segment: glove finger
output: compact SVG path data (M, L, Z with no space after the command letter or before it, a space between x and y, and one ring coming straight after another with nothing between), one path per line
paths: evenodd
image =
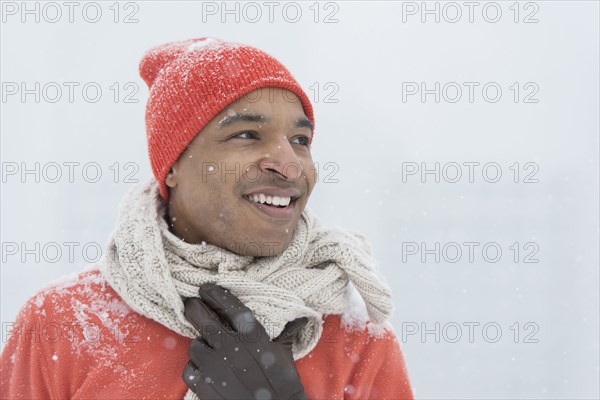
M226 360L222 360L218 357L213 357L217 354L208 349L203 341L196 339L190 344L190 360L186 366L182 376L187 385L198 394L202 394L201 398L230 399L245 398L252 398L246 387L228 367ZM211 352L201 354L198 350ZM253 382L257 379L254 377ZM232 364L231 360L228 364Z
M191 389L194 390L200 382L200 373L191 360L186 365L184 369L182 374L182 378Z
M254 398L253 394L248 389L253 385L260 384L264 379L264 377L254 363L243 370L239 366L238 360L228 357L222 358L204 357L196 357L189 361L182 376L187 385L198 394L202 393L219 394L214 398L223 399L250 399ZM261 386L268 386L268 383L263 382ZM247 385L250 381L251 385Z
M192 341L188 349L188 357L195 363L197 367L200 367L206 364L206 360L215 358L215 351L205 342L203 338L198 337ZM199 368L201 370L203 368Z
M255 394L250 391L257 385L269 387L264 376L259 369L255 365L242 371L238 366L238 360L232 357L227 357L227 360L223 359L210 363L210 371L201 375L207 384L209 385L225 399L253 399Z
M212 347L217 349L220 348L225 339L226 332L233 333L230 329L225 327L223 322L215 312L200 299L196 298L191 298L185 300L185 309L184 314L186 317L198 331L203 339Z
M301 317L287 323L280 335L273 341L287 345L291 345L294 339L301 330L307 325L308 321L308 317Z
M263 326L257 321L250 309L246 306L234 295L230 291L212 283L207 283L200 286L199 294L201 298L218 314L220 318L228 323L231 328L237 332L257 329L260 334L266 333Z
M193 362L189 361L183 371L182 377L184 381L190 389L196 393L202 400L207 399L211 399L220 400L225 398L220 395L211 385L207 383Z

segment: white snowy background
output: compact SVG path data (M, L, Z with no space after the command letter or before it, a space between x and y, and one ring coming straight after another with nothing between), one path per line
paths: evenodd
M24 15L21 2L3 2L1 37L1 79L2 237L1 298L2 343L22 303L51 280L83 268L98 257L95 250L106 242L115 221L118 202L133 184L124 179L142 180L151 175L146 149L144 107L148 92L136 69L144 52L153 45L195 37L211 36L254 45L281 59L311 96L317 113L313 157L320 164L321 178L309 203L325 224L361 230L369 239L393 290L396 307L392 323L401 342L416 398L542 398L599 399L599 198L598 194L599 104L599 7L596 1L497 2L502 14L495 24L483 18L494 19L496 6L478 1L470 23L467 6L458 2L462 16L455 24L456 6L428 1L427 8L441 10L438 24L433 14L421 14L422 2L301 2L283 9L286 3L277 3L270 23L268 6L261 1L249 8L238 2L239 13L221 15L222 2L129 2L98 2L102 14L95 24L83 19L94 19L96 6L78 3L70 23L67 6L45 7ZM402 98L403 82L426 82L428 89L455 81L464 89L460 100L451 104L451 86L437 104L432 93L422 102L419 95ZM402 177L403 168L413 165L432 167L447 167L438 184L432 174ZM407 254L411 242L432 250L436 242L447 250L436 263L435 254ZM497 183L485 182L481 165L498 162L503 176ZM495 81L503 90L495 104L483 99L481 86ZM81 88L90 81L103 89L96 104L84 99ZM494 242L503 252L497 263L484 260L482 246ZM30 93L21 98L21 82L30 90L40 81L40 102ZM462 179L451 184L455 171L448 162L462 165ZM447 243L462 245L462 259L450 263L456 252ZM40 162L39 184L34 173L22 175L22 167L32 169ZM478 82L471 103L464 82ZM469 262L467 242L477 242L473 262ZM468 162L478 162L472 182L468 181ZM536 104L523 101L537 87ZM89 183L95 176L94 164L103 172L98 182ZM66 82L76 82L71 103ZM56 84L62 88L62 97L54 103ZM51 184L59 164L63 178ZM523 182L530 171L538 182ZM523 262L534 249L533 263ZM74 163L72 180L66 163ZM515 162L521 171L515 184ZM296 7L303 13L294 24ZM494 178L494 169L488 169L486 178ZM515 261L515 241L520 250Z

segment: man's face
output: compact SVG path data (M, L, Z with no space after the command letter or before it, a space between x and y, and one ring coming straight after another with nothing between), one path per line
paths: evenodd
M311 123L305 115L300 101L292 92L278 88L262 88L254 91L228 106L212 120L193 140L173 166L166 180L169 191L168 222L173 233L190 243L196 244L204 241L243 255L258 256L270 256L282 253L291 241L295 227L315 184L315 171L310 152Z

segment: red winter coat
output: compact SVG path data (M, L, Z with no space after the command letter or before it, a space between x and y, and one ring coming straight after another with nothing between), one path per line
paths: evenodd
M97 268L80 273L75 280L45 289L29 300L20 312L1 356L0 393L2 398L35 399L128 399L159 398L182 399L188 389L181 377L184 367L188 361L187 352L191 339L184 337L141 315L129 308L103 278ZM306 356L295 363L309 399L413 399L402 353L394 333L386 329L376 336L369 333L367 328L349 329L343 324L340 315L327 315L324 320L324 331L316 347Z

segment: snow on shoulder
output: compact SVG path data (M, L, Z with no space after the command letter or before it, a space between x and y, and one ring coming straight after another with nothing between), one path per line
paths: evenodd
M94 264L91 264L81 270L72 272L72 273L64 275L58 278L51 280L42 290L42 291L54 289L55 290L63 289L71 287L81 281L88 281L92 280L96 283L101 283L105 282L101 275L95 272L99 272L98 266Z
M92 353L102 361L109 362L117 358L117 347L122 343L127 334L127 326L131 324L136 317L129 306L114 292L105 279L96 265L91 265L83 270L63 276L51 282L31 299L30 304L35 307L35 313L42 321L57 324L68 331L68 335L63 335L70 343L74 354Z
M101 284L106 282L100 274L97 265L92 264L82 270L73 272L52 280L50 281L33 296L32 301L38 309L37 313L45 316L45 310L43 306L46 299L50 294L65 295L71 289L78 284L92 283Z
M341 324L346 330L351 332L367 330L370 335L379 338L385 336L387 329L391 330L391 326L387 323L380 325L375 324L370 321L364 300L352 282L348 282L346 289L346 297L348 300L348 305L345 311L341 315Z

